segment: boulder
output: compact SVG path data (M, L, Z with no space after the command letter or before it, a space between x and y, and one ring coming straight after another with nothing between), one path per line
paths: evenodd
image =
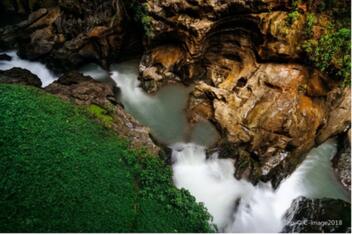
M327 85L326 78L316 70L312 70L297 64L258 64L254 62L239 66L234 64L233 69L226 78L221 80L217 85L210 85L202 81L197 83L189 101L189 117L191 121L198 121L202 118L210 119L221 131L224 138L223 143L220 148L229 148L233 150L232 155L226 154L226 156L235 159L236 176L240 178L246 178L254 182L271 180L275 187L285 177L290 174L303 159L304 154L310 150L316 143L317 133L331 127L325 126L330 113L331 108L326 100L330 89ZM347 123L340 122L335 125L341 128ZM220 157L224 157L220 152Z
M33 74L28 70L16 67L5 71L0 71L0 83L17 84L29 85L37 87L41 88L40 87L42 86L42 82L37 75Z
M351 144L349 136L351 135L351 131L349 130L349 131L344 133L340 135L339 148L339 150L336 155L332 160L334 169L335 172L337 177L341 184L346 190L351 191Z
M135 120L132 116L128 114L118 102L116 98L117 96L116 91L114 86L96 81L89 76L85 76L77 72L71 72L63 75L56 81L45 88L46 91L81 106L86 108L91 115L98 120L108 128L113 129L119 136L127 138L130 142L132 147L139 148L144 148L154 155L158 155L160 151L160 147L156 146L150 136L150 132L149 128L143 126Z
M284 233L351 233L351 204L343 200L326 198L322 199L310 199L301 197L296 199L295 199L288 210L285 215L285 220L286 224L282 231Z
M11 61L12 60L11 56L10 56L6 54L0 54L0 61Z

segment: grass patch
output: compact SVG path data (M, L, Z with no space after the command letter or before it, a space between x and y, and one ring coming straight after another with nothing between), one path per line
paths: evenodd
M149 155L145 151L128 149L128 143L88 117L88 111L76 107L36 88L14 85L0 84L0 232L198 232L212 232L213 228L208 222L211 218L202 205L198 204L188 191L176 189L172 184L170 167L166 166L159 158ZM93 111L99 115L106 115L99 108L92 106Z
M113 122L113 118L108 114L108 111L101 107L97 105L93 104L90 104L87 109L92 115L100 120L104 125L108 127L111 126L112 122Z

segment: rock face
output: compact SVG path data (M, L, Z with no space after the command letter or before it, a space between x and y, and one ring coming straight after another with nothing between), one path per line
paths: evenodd
M0 61L11 61L12 59L9 55L5 54L0 54Z
M241 1L183 0L158 1L148 0L145 5L150 22L150 36L147 42L147 48L140 65L140 79L145 90L152 93L168 82L181 81L186 84L195 83L189 102L188 116L191 123L206 119L214 123L222 134L224 140L220 147L220 157L229 157L235 159L236 174L237 178L246 178L254 182L261 180L272 182L275 188L284 177L290 174L303 159L305 154L314 146L339 133L349 126L350 118L350 88L342 89L320 72L301 63L304 59L300 44L303 39L308 6L304 3L300 4L298 17L290 22L288 14L292 9L292 1ZM314 31L318 32L320 28L315 26Z
M342 134L339 146L339 150L333 160L333 164L334 170L340 182L344 187L346 189L350 191L351 191L351 143L350 138L351 134L351 130L349 130L349 131L343 134Z
M14 26L8 26L0 29L0 49L11 48L17 43L20 56L29 59L41 60L53 69L58 71L67 70L88 62L94 62L106 67L111 59L115 59L121 54L123 50L130 50L129 46L134 39L127 38L126 34L128 25L126 13L123 4L118 0L86 0L82 1L60 0L57 6L52 8L42 8L29 15L28 19Z
M42 83L38 76L37 76L33 74L28 70L20 68L12 68L12 69L4 71L0 71L0 81L1 83L18 84L29 85L37 87L41 88L42 84Z
M152 92L162 84L160 80L168 80L180 77L185 82L199 78L207 78L217 82L225 78L233 64L240 66L248 61L242 57L254 55L253 48L261 60L277 58L292 59L298 58L300 51L297 45L300 32L304 25L304 16L300 17L289 29L284 23L291 5L290 1L253 1L249 3L242 1L213 1L209 0L203 1L193 1L189 0L181 1L155 1L149 0L146 4L147 11L151 19L150 24L152 36L149 40L151 48L145 55L141 64L141 80L147 79L151 83L154 79L153 89L148 91ZM155 70L154 76L143 76L146 71ZM166 46L171 47L171 51L164 50Z
M303 64L304 58L301 45L308 17L307 10L310 6L305 2L298 4L297 15L292 20L292 1L255 0L251 1L229 0L224 1L208 0L143 0L142 19L148 32L145 43L146 49L140 64L140 79L143 87L147 92L154 93L162 86L171 82L182 82L186 84L194 84L194 89L189 100L188 117L192 123L205 119L210 120L222 134L223 140L220 144L220 157L229 157L235 159L236 177L249 179L253 182L271 181L275 188L283 178L290 174L303 159L305 154L314 146L346 130L350 124L350 88L342 89L333 81L313 68ZM123 0L60 0L54 8L43 8L33 13L22 23L0 29L0 48L7 48L17 44L21 57L42 60L52 68L59 71L67 70L87 62L95 62L106 68L111 60L116 58L133 44L133 40L127 32L131 31ZM321 13L317 25L312 26L313 37L321 35L328 22ZM69 96L74 98L76 91L71 90ZM316 8L319 1L310 1ZM83 93L84 98L90 95ZM65 90L72 89L66 86Z
M149 134L150 130L137 122L133 117L126 113L121 105L117 103L116 95L116 91L114 90L114 86L98 82L89 77L83 75L77 72L72 72L62 76L55 82L45 88L45 90L66 100L69 100L78 105L86 107L91 114L109 128L114 130L119 136L127 138L131 143L133 147L146 149L151 153L156 155L159 154L160 150L153 142Z
M309 199L301 197L294 200L291 206L287 212L285 216L286 222L287 225L283 228L283 233L351 233L351 204L339 199Z
M17 14L21 14L25 15L40 8L54 6L57 4L57 0L20 0L22 1L14 0L2 0L0 3L0 12L13 12Z

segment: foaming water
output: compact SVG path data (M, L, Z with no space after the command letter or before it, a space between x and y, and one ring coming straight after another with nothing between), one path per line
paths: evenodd
M88 64L80 68L79 71L83 74L87 76L91 76L93 78L98 81L105 82L107 82L109 79L109 73L98 65L93 63L89 64Z
M169 145L172 150L173 172L173 179L176 187L188 189L196 199L204 204L214 218L213 222L217 225L219 232L280 232L284 225L283 216L295 198L302 196L313 198L336 198L349 201L349 196L337 182L331 164L331 158L335 155L337 147L334 141L330 140L311 151L304 162L295 170L293 174L283 181L277 189L273 190L270 184L259 183L256 187L247 181L235 179L232 159L219 159L216 152L207 158L206 153L206 147L211 145L218 139L218 134L214 127L208 122L201 122L191 127L187 122L184 111L189 93L191 89L180 85L170 85L163 88L154 96L146 94L139 86L137 67L138 61L131 61L112 66L111 75L96 65L87 65L79 70L99 81L109 82L110 77L121 89L120 99L127 111L143 124L150 127L153 135L161 142ZM0 71L16 67L26 68L39 77L45 87L57 79L45 66L37 62L26 61L19 58L15 52L7 52L12 57L12 61L0 61Z
M336 183L331 166L330 159L336 152L336 143L332 141L328 141L317 148L313 149L308 155L306 160L300 165L292 175L282 182L280 186L275 192L269 184L261 183L255 186L243 180L238 180L233 177L234 171L232 159L220 159L214 154L207 159L205 151L205 147L189 143L180 143L172 145L173 153L172 152L174 179L175 185L180 188L186 188L194 195L199 202L203 202L211 214L214 218L214 223L217 225L220 232L280 232L284 225L283 216L295 198L302 196L313 198L320 198L324 197L348 200L348 197L340 186Z
M30 61L24 60L18 57L15 51L11 51L9 52L3 52L5 53L12 57L12 61L0 61L0 70L7 70L16 67L23 68L28 70L39 77L42 83L42 87L46 87L47 86L59 78L53 74L44 64L37 62Z
M234 165L231 159L218 159L217 153L206 157L206 146L210 146L216 140L217 134L214 128L209 122L199 123L191 128L187 122L184 112L190 90L180 85L166 86L153 96L146 94L140 87L137 78L137 61L114 65L111 76L121 90L121 100L127 111L144 124L150 127L154 136L160 141L166 143L172 149L173 173L173 179L176 187L187 189L198 201L203 203L214 218L213 222L217 225L219 232L280 232L284 225L283 216L295 198L302 196L313 198L329 197L349 200L341 186L337 183L332 170L330 158L335 155L337 147L335 142L330 140L310 152L304 162L297 168L293 174L281 183L277 190L273 189L269 183L260 183L255 186L244 180L238 180L234 178Z

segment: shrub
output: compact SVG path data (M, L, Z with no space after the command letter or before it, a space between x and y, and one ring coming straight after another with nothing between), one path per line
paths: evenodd
M351 48L350 33L351 33L350 29L346 28L342 28L336 31L335 32L332 26L329 32L320 37L319 40L311 39L304 42L303 47L307 53L310 59L314 64L318 68L322 71L336 77L341 80L344 85L350 84L350 80L351 58L350 54Z

